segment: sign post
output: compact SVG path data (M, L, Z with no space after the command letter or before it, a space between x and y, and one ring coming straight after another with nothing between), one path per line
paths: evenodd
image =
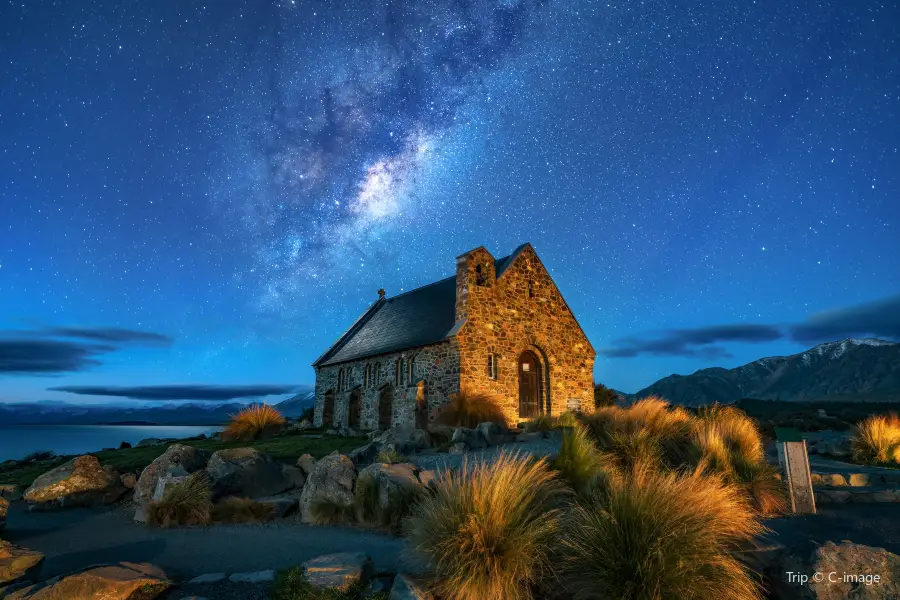
M806 443L798 430L776 428L776 444L778 455L779 466L783 473L790 500L791 511L795 514L816 514L814 494L812 488L810 468Z

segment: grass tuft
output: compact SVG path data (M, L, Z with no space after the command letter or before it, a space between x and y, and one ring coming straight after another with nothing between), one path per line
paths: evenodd
M558 428L562 428L575 427L579 425L578 417L575 413L570 411L566 411L559 415L554 422L554 426Z
M343 590L335 588L321 589L316 587L307 581L303 572L303 567L298 566L279 573L276 580L273 600L358 600L364 592L364 585L359 583L354 584ZM380 593L369 597L369 600L387 600L387 594Z
M552 430L554 426L554 421L550 415L544 414L540 414L525 422L525 430L528 432L548 432Z
M160 500L151 502L148 507L148 522L159 527L167 528L174 526L203 525L210 523L212 510L212 490L208 479L204 472L200 471L187 477L184 482L169 487Z
M427 564L427 571L437 595L447 600L483 600L487 599L526 600L532 598L532 587L550 574L552 546L559 533L560 504L567 494L565 487L543 460L536 461L516 454L501 453L494 462L463 463L459 471L444 474L433 495L423 498L413 509L404 526L413 552Z
M355 513L354 505L347 505L325 498L320 498L312 501L309 508L311 517L314 524L325 525L342 525L354 522Z
M588 497L612 475L612 467L608 465L594 443L590 439L586 430L583 426L577 425L564 432L559 453L553 461L552 466L577 494L584 497Z
M268 504L261 503L248 498L234 497L227 497L216 503L213 508L212 517L214 521L228 523L257 523L271 520L275 514L274 507Z
M231 417L231 420L223 432L222 436L224 440L245 441L253 441L278 432L286 422L285 418L277 408L267 404L256 404L246 408Z
M732 553L742 543L765 531L738 490L718 478L701 475L699 471L687 475L674 472L662 472L645 465L638 467L587 502L575 507L567 523L567 534L561 538L562 583L575 600L614 598L626 600L693 600L699 598L716 598L722 600L754 600L763 597L753 575Z
M853 460L859 463L872 465L891 466L896 467L900 462L900 417L893 413L886 415L872 415L861 422L857 425L851 438L851 449Z
M450 396L450 400L442 407L435 420L435 424L456 427L474 428L482 422L494 422L506 427L506 420L495 398L489 394L464 390Z
M379 452L375 459L376 462L391 464L398 464L407 462L407 457L393 448L388 448Z
M716 404L710 407L701 408L698 413L699 419L706 422L714 423L728 450L740 460L750 463L757 463L765 460L761 433L754 420L740 410L732 406L725 406Z

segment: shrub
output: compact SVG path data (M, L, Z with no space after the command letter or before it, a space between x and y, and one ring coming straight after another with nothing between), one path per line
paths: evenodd
M494 422L506 427L506 420L495 398L485 393L468 391L464 390L450 396L450 401L441 408L435 420L435 424L456 427L474 428L479 424L485 422Z
M257 404L248 407L233 415L222 435L224 440L230 440L251 441L256 440L279 431L286 421L284 417L279 410L269 404Z
M564 433L560 450L553 462L552 466L577 494L588 497L600 483L610 475L610 470L594 443L590 440L585 428L578 424Z
M576 600L616 598L626 600L693 600L699 598L716 598L722 600L747 600L761 598L761 592L751 573L731 552L764 530L737 490L715 477L707 477L697 472L687 475L640 466L589 501L575 508L566 523L566 534L561 537L562 583Z
M615 405L618 399L618 394L613 390L601 384L597 384L594 389L594 407L597 408L608 406Z
M864 464L896 466L900 461L900 418L895 414L887 415L872 415L858 424L851 439L852 458L856 461Z
M699 409L699 418L703 421L714 423L729 451L741 460L751 463L761 462L765 460L764 450L760 431L754 420L735 407L715 404L711 407Z
M174 526L200 525L209 523L211 518L212 504L212 490L206 475L202 471L189 475L182 483L169 486L160 500L150 502L148 509L148 522L157 526L166 528Z
M340 590L335 588L319 589L307 581L303 572L303 567L299 566L279 573L275 585L273 600L356 600L361 597L364 591L364 585L359 583L353 584L345 590ZM381 593L367 597L371 600L387 600L387 594Z
M258 502L248 498L228 497L216 503L213 507L212 517L214 521L232 523L256 523L271 520L274 516L274 507L268 504Z
M552 430L554 426L554 421L548 414L541 414L534 417L525 423L525 430L529 432L547 432Z
M579 422L576 414L570 411L566 411L559 415L556 419L554 423L554 427L560 428L575 427L579 425Z
M786 513L788 509L787 491L784 483L776 468L764 461L752 463L737 460L735 466L735 483L739 484L747 496L753 508L760 514L766 516L774 516Z
M423 559L437 595L448 600L483 600L490 599L521 600L531 598L531 587L549 573L551 546L559 532L560 502L566 495L565 487L544 461L503 452L492 462L464 463L458 472L445 473L432 496L425 497L416 506L404 524L412 551Z
M355 509L353 505L346 505L329 499L319 498L311 502L310 507L310 515L314 524L325 525L339 525L353 522Z
M393 448L388 448L380 451L375 460L378 462L390 464L395 464L402 463L407 461L407 457Z

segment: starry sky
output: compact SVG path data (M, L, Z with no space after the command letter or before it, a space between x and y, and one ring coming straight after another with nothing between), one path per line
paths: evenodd
M389 296L453 274L456 256L482 244L500 258L525 241L533 243L598 352L595 379L632 393L663 376L716 365L731 368L762 356L795 353L819 342L859 335L900 340L900 7L896 3L862 0L779 3L703 0L607 2L564 0L323 0L2 2L0 18L0 401L218 400L280 397L315 379L310 363L386 288Z

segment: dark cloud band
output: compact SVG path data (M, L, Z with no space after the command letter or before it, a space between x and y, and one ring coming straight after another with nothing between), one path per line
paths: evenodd
M113 346L58 340L19 339L0 339L0 373L19 374L52 374L81 371L101 364L96 357L104 353L115 350Z
M48 388L52 391L59 391L82 395L116 397L140 400L155 400L159 401L174 400L219 401L247 398L254 398L291 393L297 389L297 385L246 385L242 386L214 385L162 385L158 386L64 386Z
M814 314L805 321L790 328L790 337L799 342L812 342L859 337L876 337L894 339L900 339L900 294L882 300L831 311Z
M613 358L626 358L646 354L664 356L679 356L703 358L709 359L731 356L724 348L712 344L723 342L747 342L756 343L777 340L783 336L782 332L776 327L765 325L743 324L713 326L690 329L680 329L663 331L650 338L631 337L618 340L616 347L600 350L600 354Z

